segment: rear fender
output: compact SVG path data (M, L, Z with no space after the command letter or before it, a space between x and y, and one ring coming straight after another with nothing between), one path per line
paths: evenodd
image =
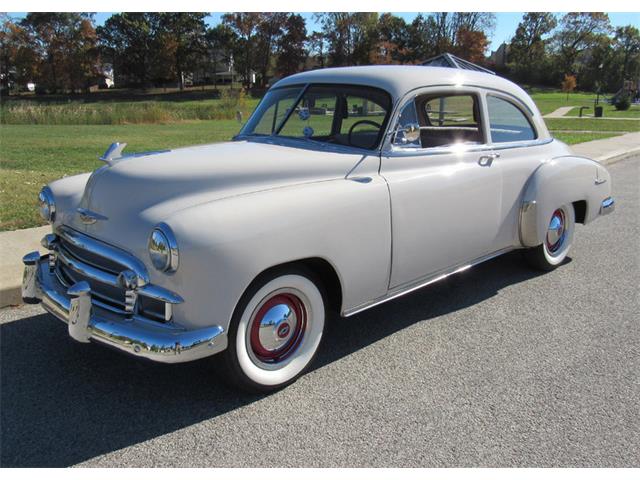
M611 194L611 183L610 176L606 169L598 163L585 157L569 156L560 156L541 164L531 176L525 187L520 213L520 221L519 230L521 243L525 247L534 247L541 244L544 240L550 219L554 210L563 205L570 205L580 201L586 201L586 209L583 223L586 224L598 217L601 202Z

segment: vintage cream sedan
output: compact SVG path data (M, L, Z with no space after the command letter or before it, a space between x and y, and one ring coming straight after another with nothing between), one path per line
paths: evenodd
M449 68L416 66L371 66L310 71L285 78L271 88L233 141L165 151L125 155L121 144L113 144L102 158L106 164L94 172L56 180L40 192L40 210L53 229L41 242L50 253L25 255L24 301L41 302L45 309L68 324L69 336L80 342L94 341L146 359L169 363L190 361L219 353L218 364L239 387L266 392L291 383L307 369L319 348L330 311L349 316L388 301L508 251L521 248L532 267L549 270L561 265L570 250L576 223L586 224L614 210L609 172L597 162L574 155L566 145L551 137L532 99L515 84L491 74Z

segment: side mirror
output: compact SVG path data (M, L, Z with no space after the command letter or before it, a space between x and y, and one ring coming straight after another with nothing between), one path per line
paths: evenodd
M405 126L402 130L404 133L404 137L407 142L411 143L415 142L420 139L420 125L413 123Z

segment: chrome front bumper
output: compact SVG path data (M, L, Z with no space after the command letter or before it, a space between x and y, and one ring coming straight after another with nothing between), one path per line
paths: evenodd
M87 282L81 281L67 289L50 270L49 255L40 256L39 252L33 252L22 258L25 267L22 288L22 296L25 303L41 303L45 310L68 324L69 335L75 340L85 343L93 341L115 348L131 355L165 363L177 363L195 360L218 353L227 347L227 337L222 327L216 326L195 330L187 330L177 326L171 322L165 324L136 315L126 316L117 314L92 303L91 290Z

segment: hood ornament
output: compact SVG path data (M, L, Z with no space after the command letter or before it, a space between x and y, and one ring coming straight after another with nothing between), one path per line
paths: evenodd
M78 214L82 223L86 225L91 225L95 223L99 220L105 220L109 219L105 216L84 208L78 208L77 211Z
M123 157L123 152L127 145L127 143L114 142L109 146L105 152L99 159L105 162L111 166L115 160L117 160Z

